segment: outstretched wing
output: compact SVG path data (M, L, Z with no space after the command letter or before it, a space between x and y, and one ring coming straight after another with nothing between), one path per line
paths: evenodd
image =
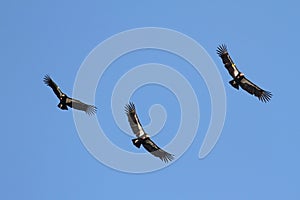
M66 104L70 107L75 109L84 111L85 112L89 115L92 115L96 113L97 109L97 107L95 106L86 104L78 100L71 98L67 98L66 100Z
M49 75L45 75L44 80L43 80L46 85L52 88L53 91L60 100L60 97L64 94L56 84L51 78Z
M161 159L162 161L167 162L172 161L174 159L174 155L171 154L163 150L154 143L150 138L146 138L143 142L144 143L142 143L145 149L153 155Z
M130 102L129 104L125 105L125 111L127 115L130 126L133 132L136 136L136 137L140 137L144 135L145 135L145 131L144 131L142 126L136 113L136 111L134 103Z
M259 87L246 78L244 77L243 77L240 82L240 86L249 93L256 96L261 101L266 103L267 102L271 99L272 95L271 92L267 91L264 90Z
M221 56L222 61L229 73L232 77L233 78L234 78L240 73L236 66L232 60L229 54L228 55L227 46L224 44L221 45L219 45L217 49L217 54L218 54L220 58Z

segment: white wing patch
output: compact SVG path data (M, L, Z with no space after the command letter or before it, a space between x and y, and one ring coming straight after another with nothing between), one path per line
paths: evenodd
M237 77L239 73L239 72L236 67L235 64L232 64L232 66L234 69L234 77Z
M133 132L136 136L137 137L142 138L146 136L146 135L145 131L144 131L142 126L139 121L138 117L134 108L133 105L127 105L126 108L126 112L130 126Z
M134 123L134 122L129 115L130 119L131 122L132 120L132 123L130 122L131 127L134 133L137 137L143 137L141 136L145 135L145 133L140 123L139 124L139 120L136 114L134 116L135 120L137 123L138 124Z

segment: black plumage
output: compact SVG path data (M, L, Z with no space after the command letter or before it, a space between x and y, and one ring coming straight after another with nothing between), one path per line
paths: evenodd
M159 147L151 140L149 135L145 132L142 126L136 113L135 105L131 102L125 106L125 111L128 117L128 120L130 124L132 130L135 135L138 138L132 139L133 144L138 148L142 145L149 152L156 157L160 158L162 161L167 162L171 161L174 159L174 155L171 154L165 151Z
M229 82L234 88L239 89L239 86L246 91L252 95L256 96L261 101L266 103L270 100L272 96L271 92L262 89L258 86L256 85L246 78L244 74L239 71L234 63L231 58L227 50L227 46L223 44L217 47L217 54L220 56L225 67L226 68L233 79L234 80L229 81Z
M49 75L45 75L44 79L44 83L48 86L52 88L53 91L60 101L61 102L57 105L60 109L64 110L68 110L68 106L69 107L86 112L89 115L95 114L97 110L97 107L95 106L86 104L76 99L74 99L69 97L64 93L63 93L53 80L51 78Z

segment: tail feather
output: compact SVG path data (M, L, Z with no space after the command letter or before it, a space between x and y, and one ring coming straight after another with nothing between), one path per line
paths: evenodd
M57 106L61 109L64 110L68 110L67 106L61 103L60 102Z
M138 148L140 148L140 147L142 143L142 141L140 139L136 138L134 139L132 139L133 144Z
M232 85L232 86L238 90L239 90L239 86L237 82L234 80L232 80L228 82Z

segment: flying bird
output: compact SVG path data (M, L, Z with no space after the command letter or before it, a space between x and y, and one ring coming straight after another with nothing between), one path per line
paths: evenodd
M142 145L149 152L156 157L160 158L163 161L167 163L168 162L173 160L175 156L163 150L159 147L151 140L149 135L145 132L142 126L136 113L135 105L131 102L129 104L125 105L125 111L128 117L128 120L131 128L133 132L136 136L138 138L132 139L133 144L138 148Z
M49 75L45 75L44 79L44 83L48 86L51 87L56 96L59 98L60 102L57 106L61 109L64 110L68 110L68 107L75 108L73 109L81 110L85 112L89 115L95 114L97 110L97 106L96 108L95 106L86 104L80 101L69 97L61 91L59 87L56 84L51 78Z
M246 78L244 74L239 71L228 53L226 45L223 44L218 46L217 50L217 54L221 57L222 61L229 73L233 79L234 80L229 81L229 82L234 88L239 89L239 86L243 89L245 90L252 95L255 95L261 101L266 103L270 100L272 96L271 92L267 91L264 90L259 87Z

